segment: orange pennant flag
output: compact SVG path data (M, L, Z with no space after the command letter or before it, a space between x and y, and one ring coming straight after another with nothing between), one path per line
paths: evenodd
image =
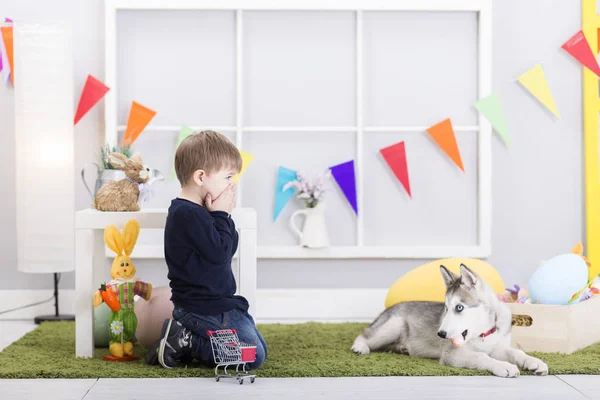
M13 34L13 27L0 27L3 39L10 68L10 72L11 82L14 87L14 57Z
M464 172L464 168L456 140L452 124L450 119L447 119L427 129L427 131L444 152L450 157L459 168Z
M153 119L156 114L156 112L134 101L132 103L123 142L123 146L131 146L140 135L147 125Z

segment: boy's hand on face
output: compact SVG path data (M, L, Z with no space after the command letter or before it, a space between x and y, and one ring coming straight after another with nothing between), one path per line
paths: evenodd
M207 194L205 201L206 208L210 211L222 211L226 212L230 214L235 204L236 194L236 187L234 184L230 184L216 199L212 199L212 195Z

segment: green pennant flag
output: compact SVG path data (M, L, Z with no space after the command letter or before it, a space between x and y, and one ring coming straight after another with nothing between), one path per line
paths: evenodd
M183 140L189 136L194 133L194 130L186 126L182 126L179 132L179 134L175 148L175 150L177 149ZM173 165L172 177L171 175L171 180L175 180L176 178L176 174L174 166Z
M511 144L511 142L499 97L497 93L493 93L493 94L480 100L475 103L475 107L490 123L496 132L500 135L507 146Z

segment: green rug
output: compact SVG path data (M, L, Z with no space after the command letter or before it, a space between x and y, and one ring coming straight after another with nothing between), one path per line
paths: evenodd
M355 356L349 348L365 324L325 324L309 323L297 325L263 325L259 327L268 345L268 360L256 373L261 377L331 377L354 376L436 376L459 375L486 375L488 373L440 366L436 360L417 359L390 353L375 353L368 356ZM0 353L0 378L151 378L174 377L213 377L213 370L201 367L196 364L183 368L167 370L157 366L147 366L142 361L127 363L113 363L102 361L101 357L108 353L108 349L97 349L93 359L78 359L74 358L75 338L75 326L73 322L45 323L16 342ZM548 354L534 354L548 363L551 374L600 374L600 343L570 355ZM135 354L143 356L144 350L137 347Z

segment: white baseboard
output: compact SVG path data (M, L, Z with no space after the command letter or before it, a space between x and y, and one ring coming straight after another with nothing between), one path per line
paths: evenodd
M258 289L257 294L257 310L255 318L258 323L297 323L309 321L324 322L370 322L383 310L387 289ZM49 298L53 295L53 290L0 290L0 312ZM31 319L40 315L54 314L54 301L48 303L5 314L0 314L0 320L19 319ZM59 290L59 310L61 314L73 314L75 310L75 290Z

